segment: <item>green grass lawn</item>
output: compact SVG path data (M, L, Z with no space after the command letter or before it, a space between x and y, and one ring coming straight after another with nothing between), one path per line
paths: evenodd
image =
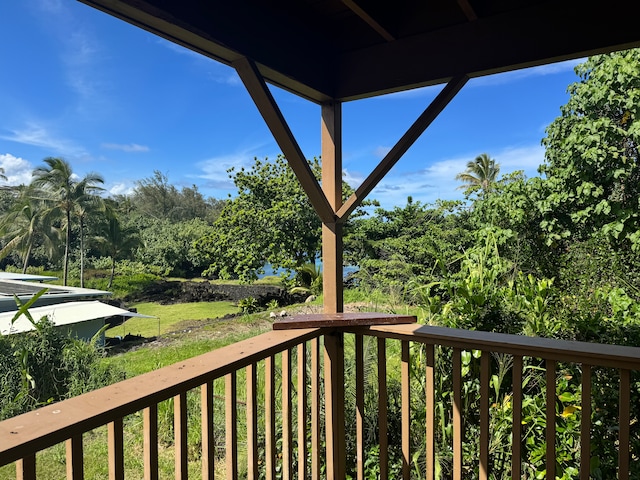
M238 307L231 302L201 302L164 305L148 302L131 305L141 314L153 316L157 318L142 318L132 317L122 324L107 330L106 337L124 336L128 334L142 336L147 338L165 334L180 329L182 324L187 326L191 322L224 317L225 315L239 313Z
M260 318L253 316L246 318L242 317L218 322L202 327L195 332L178 333L165 339L160 345L144 345L132 350L106 357L103 361L124 371L128 378L148 372L222 347L260 334L272 329L272 325L263 312Z

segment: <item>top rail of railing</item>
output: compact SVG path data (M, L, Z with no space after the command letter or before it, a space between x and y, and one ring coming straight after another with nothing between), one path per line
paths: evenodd
M11 463L21 458L128 415L187 391L316 337L322 333L320 329L301 329L269 332L151 372L60 402L0 422L0 466Z
M363 327L346 327L344 331L366 335L398 339L466 349L486 350L494 352L548 359L563 362L582 363L594 366L640 370L640 348L636 347L602 344L535 337L479 331L464 330L415 324L406 324L402 325L386 325Z

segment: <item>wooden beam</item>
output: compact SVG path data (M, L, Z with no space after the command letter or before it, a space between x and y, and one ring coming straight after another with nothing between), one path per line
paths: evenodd
M469 21L474 21L478 19L478 17L475 11L468 0L457 0L458 4Z
M344 336L341 332L335 331L324 336L324 365L325 387L326 472L326 480L344 480L346 469L345 426L345 417L344 404L345 400L344 379Z
M372 16L365 10L353 0L342 0L343 3L360 18L383 38L388 42L394 41L395 37L380 23ZM465 0L458 0L463 1Z
M339 222L345 222L349 216L361 203L426 129L431 124L465 84L469 78L463 75L455 78L450 81L413 124L373 171L337 212Z
M321 148L322 170L322 188L333 212L338 210L342 204L342 112L341 103L336 102L321 105ZM343 311L343 240L342 225L334 221L328 222L323 221L322 232L323 288L324 313L337 313Z
M335 98L344 102L422 86L439 84L459 75L475 77L588 56L594 54L640 46L640 42L635 17L627 14L629 7L628 0L611 0L605 8L585 8L585 3L574 1L544 2L489 17L480 17L476 21L463 23L373 46L343 53L338 61ZM616 29L604 29L601 25L616 25Z
M321 188L272 95L253 61L245 57L243 57L232 63L263 118L290 165L313 206L323 223L330 223L335 221L335 214Z
M168 2L125 0L78 0L84 3L198 53L228 65L243 56L252 58L267 81L315 102L325 101L333 97L333 75L336 52L317 31L313 33L304 23L291 21L289 15L281 15L263 2L228 1L194 1ZM301 57L310 61L300 61Z

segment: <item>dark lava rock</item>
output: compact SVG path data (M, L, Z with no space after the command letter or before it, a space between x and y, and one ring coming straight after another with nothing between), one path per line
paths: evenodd
M158 280L147 287L143 293L135 296L135 298L127 298L127 301L150 301L165 304L196 302L230 301L236 303L241 300L250 297L255 298L258 304L263 307L272 300L277 300L279 307L305 301L305 295L291 294L279 286L267 285L247 285L213 284L206 281L202 282L187 282Z

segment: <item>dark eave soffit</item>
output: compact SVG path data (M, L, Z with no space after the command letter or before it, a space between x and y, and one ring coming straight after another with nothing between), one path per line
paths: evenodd
M606 2L518 0L503 2L496 0L398 0L394 2L318 0L79 0L124 20L228 65L243 56L251 58L267 81L315 102L324 102L333 99L346 101L445 82L461 74L475 77L626 48L640 46L640 30L637 26L636 1L610 0ZM374 23L359 7L369 7L378 19L394 19L386 35L380 35L380 29L370 28ZM424 10L426 4L433 7L416 20L418 6ZM396 8L387 17L379 13L381 8ZM411 24L411 33L404 36L401 26ZM425 31L418 31L423 18ZM345 32L345 25L354 26Z

